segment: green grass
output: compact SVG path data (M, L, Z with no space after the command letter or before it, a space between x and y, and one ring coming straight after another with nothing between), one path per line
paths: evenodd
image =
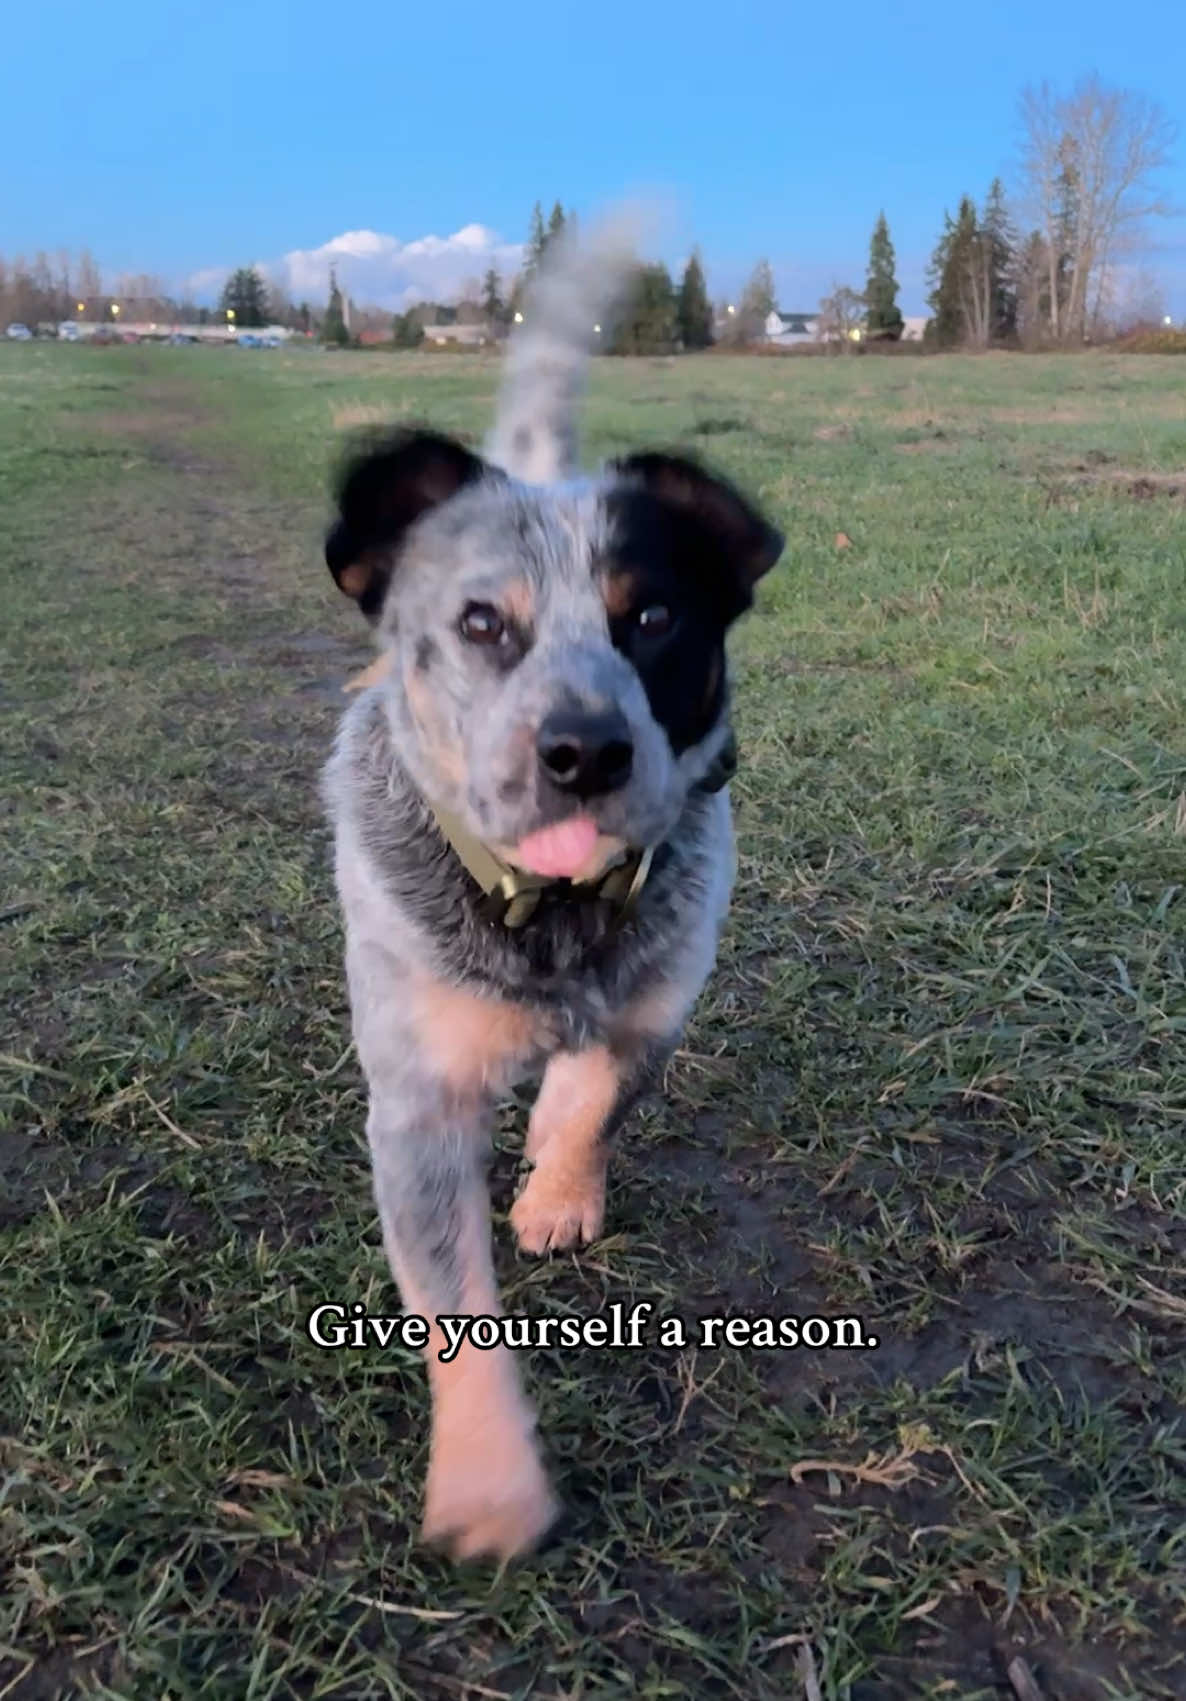
M0 348L0 566L4 594L5 824L0 1122L0 1697L251 1697L827 1698L1008 1697L1012 1657L1057 1701L1186 1694L1186 898L1186 412L1172 359L691 360L602 364L587 413L590 454L642 443L691 443L767 500L790 543L735 647L743 767L734 791L742 853L737 903L721 962L666 1086L620 1143L606 1239L580 1259L519 1260L506 1232L523 1110L508 1112L493 1167L499 1269L508 1308L561 1315L643 1300L677 1313L861 1313L880 1340L873 1353L538 1352L526 1367L570 1518L556 1547L518 1569L454 1571L414 1541L427 1431L422 1368L408 1353L318 1354L302 1333L304 1314L326 1297L393 1303L370 1199L316 771L331 737L341 680L369 652L318 559L337 420L382 412L481 436L498 371L478 358Z

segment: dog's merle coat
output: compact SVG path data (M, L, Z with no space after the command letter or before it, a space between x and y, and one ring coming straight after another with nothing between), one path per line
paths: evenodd
M407 1308L426 1313L496 1311L482 1166L491 1100L526 1070L546 1070L527 1141L534 1169L511 1217L523 1249L561 1248L595 1236L601 1224L607 1132L678 1034L712 964L732 882L733 854L727 793L704 788L728 738L724 637L783 542L735 489L681 456L629 456L588 479L577 474L573 407L586 361L588 332L623 279L624 247L614 238L591 256L557 244L529 301L486 459L433 432L403 431L367 444L346 473L325 554L338 584L358 601L391 659L387 677L350 707L325 779L334 824L355 1037L370 1089L368 1129L385 1244ZM479 892L441 832L435 812L445 812L506 858L524 838L571 818L574 801L536 754L541 725L558 710L615 715L632 755L622 782L583 803L607 846L653 847L652 871L625 923L597 900L549 894L523 929L487 920ZM511 1355L466 1347L449 1367L429 1352L434 1404L425 1533L450 1540L456 1552L509 1554L533 1543L555 1512Z

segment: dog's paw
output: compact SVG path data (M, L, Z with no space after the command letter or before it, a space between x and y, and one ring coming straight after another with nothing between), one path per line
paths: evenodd
M519 1247L525 1252L540 1255L548 1251L558 1251L595 1241L602 1231L605 1207L605 1170L591 1172L578 1181L571 1176L551 1178L545 1170L535 1169L509 1214Z
M422 1535L425 1541L445 1549L457 1561L489 1556L503 1562L534 1549L556 1520L560 1510L530 1431L503 1437L470 1437L469 1445L435 1447L429 1470Z

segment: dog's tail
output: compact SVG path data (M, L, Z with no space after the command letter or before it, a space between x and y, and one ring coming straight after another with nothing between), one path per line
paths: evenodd
M637 244L651 220L641 207L623 208L579 238L568 232L552 240L524 298L523 322L512 329L495 422L485 445L488 458L516 478L539 485L563 480L578 471L577 411L586 379L590 353L609 341L609 318L625 293L634 266Z

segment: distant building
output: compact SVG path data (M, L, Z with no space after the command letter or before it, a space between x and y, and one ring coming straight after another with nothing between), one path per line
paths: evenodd
M781 346L815 343L823 340L820 327L820 317L818 312L784 312L775 310L767 316L764 327L765 340L769 343Z
M117 319L63 321L57 328L58 339L75 342L87 341L96 338L107 341L116 336L129 341L167 342L174 338L194 342L230 344L245 336L271 343L285 343L295 338L302 340L301 334L283 325L271 325L254 329L238 328L225 320L204 325L170 320L137 320L121 317Z
M487 324L467 324L454 322L447 324L425 325L424 330L424 343L440 346L453 345L471 347L483 346L494 340Z
M825 342L830 340L823 328L820 313L774 311L768 316L764 328L766 341L777 346L789 346ZM927 315L904 315L903 321L902 341L918 341L922 339L927 319Z

